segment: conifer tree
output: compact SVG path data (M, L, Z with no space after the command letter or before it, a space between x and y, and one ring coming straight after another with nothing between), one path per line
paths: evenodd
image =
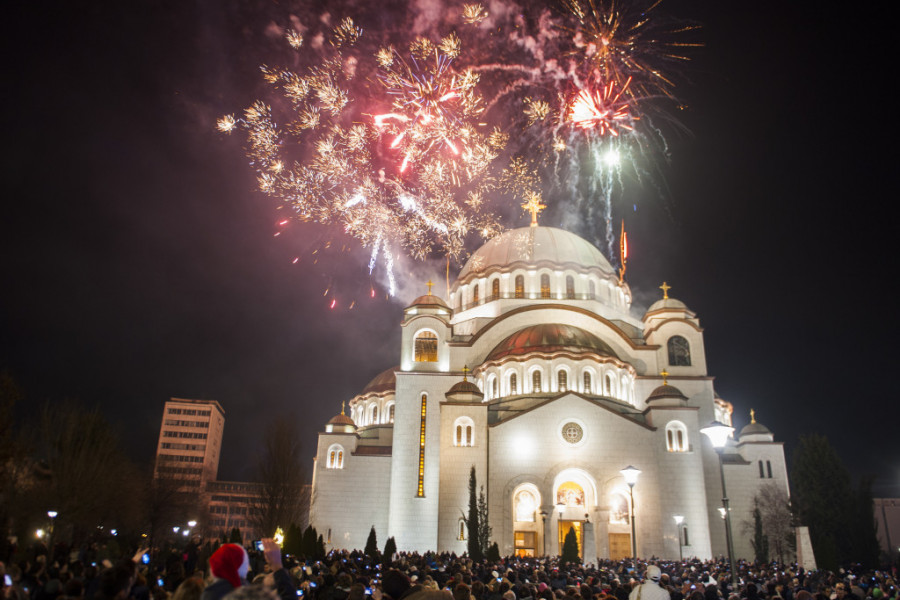
M479 561L483 559L483 552L479 534L481 530L479 519L479 512L475 466L473 465L470 470L469 485L469 499L468 516L466 523L468 535L467 546L468 553L470 558L475 561Z
M229 542L237 544L242 545L243 542L241 533L238 527L234 527L231 531Z
M397 551L396 543L394 537L389 537L386 542L384 550L384 563L385 567L390 567L392 562L392 558Z
M367 539L364 551L366 555L372 558L378 558L378 550L376 532L373 524Z
M560 560L561 563L565 564L580 563L580 559L578 551L578 546L577 539L574 527L571 526L565 537L562 553Z

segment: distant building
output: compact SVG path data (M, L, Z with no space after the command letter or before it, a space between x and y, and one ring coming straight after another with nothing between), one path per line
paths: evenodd
M224 426L224 410L217 401L172 398L165 403L156 456L154 476L158 478L173 479L183 483L183 491L201 493L206 482L216 480Z
M199 530L205 532L208 537L216 537L235 528L240 530L245 542L261 538L261 533L255 530L254 517L262 502L262 484L254 482L217 481L217 477L224 429L224 410L218 401L171 398L164 406L154 472L154 477L175 482L182 498L188 498L187 504L197 507L199 512L195 517L200 521ZM302 506L309 507L310 486L305 485L298 502ZM304 528L308 523L296 523ZM184 526L181 522L172 526Z

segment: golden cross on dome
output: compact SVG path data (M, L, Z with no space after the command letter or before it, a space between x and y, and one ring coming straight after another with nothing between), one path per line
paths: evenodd
M755 415L755 410L751 408L750 410L751 422L753 424L757 423L756 422Z
M471 371L466 364L464 366L462 370L463 371L464 381L467 381L467 376L470 371Z
M432 291L431 291L434 284L433 283L430 279L426 284L426 285L428 289L428 295L432 295Z
M344 416L345 416L345 405L346 401L342 401L342 406L341 415Z
M671 286L668 286L666 282L664 281L663 285L659 286L659 289L663 289L664 295L663 299L668 299L668 292L671 288Z
M522 208L527 211L531 212L531 227L535 227L538 225L537 216L542 210L546 208L546 205L541 202L540 194L533 193L529 195L528 200L522 204Z
M667 385L667 377L669 376L669 372L668 371L664 369L665 370L661 371L661 375L663 378L663 385Z

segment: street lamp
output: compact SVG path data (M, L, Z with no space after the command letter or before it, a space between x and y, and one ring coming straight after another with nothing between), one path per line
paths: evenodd
M683 555L682 544L683 540L682 533L682 525L684 521L684 515L676 515L673 517L676 523L677 529L679 548L679 561L683 563Z
M636 532L634 514L634 503L633 490L641 471L630 465L620 471L630 489L630 518L631 524L632 558L636 559Z
M51 560L47 562L52 562L53 552L53 540L55 520L58 514L58 512L54 510L48 510L47 514L50 519L50 525L48 535L48 549L50 556Z
M192 520L187 523L190 528L194 528L197 524L197 522L196 520Z
M566 508L566 504L559 502L556 506L558 513L557 535L558 541L558 552L560 556L562 554L563 546L564 535L562 532L562 524L561 526L562 517Z
M732 591L738 591L738 580L735 566L729 502L727 495L724 468L724 449L728 439L733 434L734 428L717 421L714 421L699 431L709 438L718 455L722 488L722 506L719 510L723 515L725 522L728 556L731 573Z
M546 518L548 514L545 510L541 509L539 513L542 519L542 556L546 556L546 536L547 532L546 527Z

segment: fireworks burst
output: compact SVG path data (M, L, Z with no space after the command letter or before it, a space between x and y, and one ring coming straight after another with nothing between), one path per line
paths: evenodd
M368 58L355 50L363 31L347 18L334 29L320 51L327 54L303 72L262 66L263 78L280 93L270 102L256 101L239 118L229 114L218 120L217 128L226 134L241 128L247 135L246 153L256 171L260 191L281 201L299 220L339 226L371 250L370 273L380 258L386 271L391 295L397 289L392 265L400 247L417 259L435 252L456 258L464 251L466 238L472 231L490 237L500 229L494 217L471 199L484 197L497 184L490 171L505 139L476 121L481 109L476 87L479 78L470 71L457 72L451 64L461 51L461 40L453 33L435 44L421 37L412 43L408 60L391 48L384 48ZM379 86L355 79L357 71L378 72ZM304 40L293 30L284 37L293 49L301 48ZM390 103L390 112L373 114L364 111Z
M592 93L584 89L579 93L570 107L568 120L583 129L596 129L598 134L602 136L608 134L617 137L620 130L633 131L632 121L637 119L631 116L627 102L622 102L621 97L630 83L630 78L620 91L614 91L616 85L614 81L610 81L602 90Z
M588 82L594 86L604 86L613 81L624 90L626 81L633 79L634 84L628 93L633 97L651 97L660 95L674 99L674 82L666 72L665 67L690 60L685 51L702 45L681 39L682 35L699 28L694 25L670 25L653 13L663 0L560 0L575 20L575 25L562 24L561 29L569 35L573 48L567 54L581 61L585 68Z

